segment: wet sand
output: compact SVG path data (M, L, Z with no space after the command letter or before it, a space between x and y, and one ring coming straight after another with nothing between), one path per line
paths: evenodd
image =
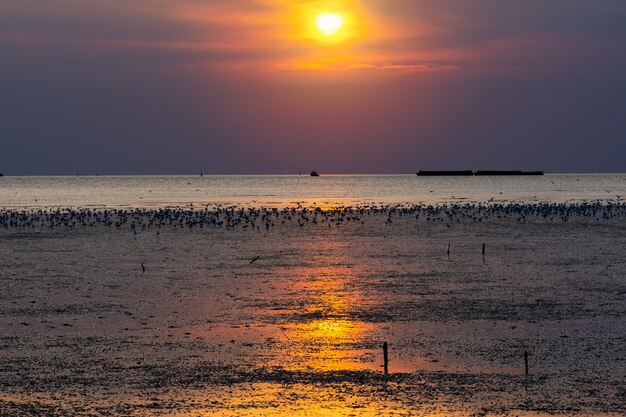
M302 217L298 211L286 218L277 217L272 227L242 222L187 227L177 223L153 227L96 224L10 225L0 229L0 415L133 415L306 416L463 416L622 415L626 410L626 219L623 214L557 217L506 215L441 217L405 215L383 210L346 219L337 214ZM386 382L382 374L382 342L389 342L391 374ZM523 351L529 352L530 375L525 376Z

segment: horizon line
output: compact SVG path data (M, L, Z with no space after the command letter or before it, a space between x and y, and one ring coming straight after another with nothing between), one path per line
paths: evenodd
M202 172L198 173L186 173L172 174L162 173L158 174L150 173L133 174L119 173L108 173L104 174L94 173L83 174L79 173L73 174L21 174L17 175L9 174L3 174L4 177L92 177L168 177L201 177L205 176L209 177L226 176L301 176L310 177L310 172L302 173L207 173ZM320 176L414 176L418 171L407 173L408 172L391 173L320 173ZM626 172L590 171L568 171L558 172L544 171L545 175L626 175Z

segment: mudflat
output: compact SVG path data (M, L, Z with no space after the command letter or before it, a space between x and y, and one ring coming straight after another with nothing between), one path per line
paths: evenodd
M349 416L622 415L626 408L626 222L623 216L572 216L568 218L509 215L414 214L385 210L347 215L336 211L278 214L267 229L259 222L188 227L178 222L158 226L103 225L9 226L0 229L0 414L5 415L90 415ZM389 344L389 376L383 376L383 341ZM523 353L528 352L528 376Z

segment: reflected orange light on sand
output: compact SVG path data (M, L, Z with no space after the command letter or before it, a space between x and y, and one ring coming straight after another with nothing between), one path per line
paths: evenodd
M278 416L301 417L346 417L350 416L369 417L377 417L389 415L407 415L401 404L387 397L384 402L379 403L358 393L353 394L343 386L314 386L299 384L292 384L282 385L265 383L267 384L254 384L254 390L245 391L245 395L233 395L232 391L224 393L218 391L217 395L224 395L229 397L228 408L220 409L218 414L223 417L274 417ZM466 415L453 413L420 413L419 416L430 417L462 417ZM267 404L282 404L281 408L274 408L263 406ZM216 415L215 410L210 410L200 416ZM289 398L289 404L285 404L285 398ZM390 410L398 410L396 413Z
M359 349L347 347L359 341L365 328L362 323L340 319L331 318L317 320L293 327L290 331L290 335L309 347L301 352L294 353L299 364L296 368L302 368L320 371L357 370L362 369L377 369L375 365L358 359L367 353Z
M374 369L376 365L363 361L364 357L371 353L355 347L362 339L369 326L362 322L350 318L350 307L358 302L358 295L350 290L350 283L355 279L353 268L341 266L333 267L308 268L299 272L294 285L301 291L306 291L307 304L304 309L304 321L287 326L288 330L284 337L302 347L290 353L295 368L328 371L366 369ZM329 239L320 244L324 245L326 250L332 250L337 257L332 263L342 264L342 260L339 248Z

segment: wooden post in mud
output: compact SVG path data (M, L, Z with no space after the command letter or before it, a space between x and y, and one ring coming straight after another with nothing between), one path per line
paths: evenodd
M486 245L484 242L482 245L482 255L484 258L485 254Z
M528 356L528 352L526 351L524 352L525 368L525 374L527 378L529 374Z
M384 342L383 345L383 350L384 368L384 372L385 382L388 378L388 346L387 342Z
M447 255L449 258L450 254L450 243L449 241L447 248Z

